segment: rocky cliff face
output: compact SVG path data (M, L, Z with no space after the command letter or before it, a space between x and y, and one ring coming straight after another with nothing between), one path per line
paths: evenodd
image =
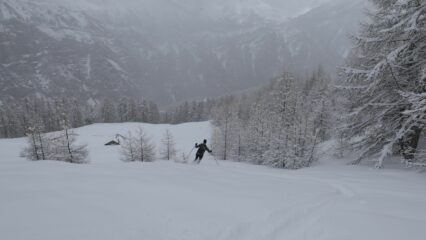
M0 93L2 97L20 98L32 95L48 97L57 96L74 97L81 100L90 101L105 97L142 96L164 105L186 99L220 95L251 87L269 79L286 69L302 73L320 64L331 71L343 58L350 45L346 36L355 30L362 13L363 1L350 1L353 5L348 5L346 0L327 4L303 13L304 9L295 10L293 18L273 0L249 0L245 5L238 1L227 1L223 2L187 0L183 1L163 0L128 1L125 5L109 0L77 0L70 3L64 0L0 0Z

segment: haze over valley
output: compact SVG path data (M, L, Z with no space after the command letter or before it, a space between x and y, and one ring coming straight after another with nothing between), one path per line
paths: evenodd
M118 98L123 96L142 97L153 101L163 106L186 100L220 96L260 85L287 70L300 74L305 74L321 65L331 74L335 74L337 66L341 65L351 46L348 36L356 32L358 24L363 17L364 1L335 0L319 1L229 0L206 1L194 0L177 1L167 0L122 1L80 0L76 1L54 0L1 0L0 6L0 95L5 98L21 99L28 96L51 97L65 96L77 98L82 101L99 101L106 97Z

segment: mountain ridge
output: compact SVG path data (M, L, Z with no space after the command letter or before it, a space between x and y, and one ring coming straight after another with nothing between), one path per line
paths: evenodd
M167 9L161 9L165 2L179 3L177 1L165 0L156 2L152 9L126 8L112 10L94 3L104 1L79 0L74 3L53 5L49 2L65 3L61 1L45 0L37 3L24 0L1 0L0 5L0 93L4 96L19 98L34 95L42 97L67 96L86 101L98 100L107 97L142 96L164 105L187 99L210 97L231 93L258 85L287 70L302 74L322 63L329 72L343 59L344 53L350 45L343 33L337 36L335 41L330 44L330 36L321 35L322 30L331 35L336 28L340 31L353 31L355 21L361 14L346 15L349 9L345 8L334 18L346 18L349 23L339 19L341 23L328 23L321 27L311 26L318 22L323 23L329 21L325 15L330 10L343 7L326 4L298 16L273 21L251 11L239 19L230 19L225 15L213 20L205 17L206 13L196 11L202 4L191 6L192 1L179 2L181 6L167 5ZM253 3L266 4L263 0L252 0ZM186 11L173 11L180 8L193 8ZM121 16L114 11L129 11ZM351 25L347 28L342 24Z

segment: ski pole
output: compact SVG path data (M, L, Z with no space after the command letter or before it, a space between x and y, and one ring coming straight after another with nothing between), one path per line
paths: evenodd
M190 155L193 151L195 148L194 146L188 154L186 158L187 161Z
M217 165L219 166L219 165L218 161L214 155L215 154L213 154L210 152L209 152L213 157Z

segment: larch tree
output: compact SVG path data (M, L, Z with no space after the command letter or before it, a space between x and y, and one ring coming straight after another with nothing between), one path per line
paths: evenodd
M150 138L146 134L142 128L139 128L135 135L133 135L129 132L121 146L122 146L121 153L123 161L128 162L134 162L138 161L143 162L150 162L155 160L155 147L152 143Z
M107 98L103 101L100 112L101 112L100 118L101 122L108 123L113 123L117 121L117 115L116 117L117 112L113 101Z
M270 139L270 131L269 124L271 121L269 120L270 116L268 111L266 108L268 105L267 101L260 96L259 96L255 102L250 109L250 118L247 123L246 130L248 132L246 141L247 147L247 153L246 157L249 162L256 164L263 164L265 155L263 154L269 149Z
M161 156L162 159L167 160L175 159L176 157L177 152L175 146L175 142L174 137L169 129L166 129L161 140L162 145L161 148L160 152Z
M24 148L20 155L30 160L38 161L39 160L45 160L49 159L50 155L49 153L50 149L50 145L49 140L43 133L43 127L40 120L36 119L31 122L27 132L28 146Z
M234 126L235 126L236 116L235 117L236 112L235 105L231 103L227 103L221 107L214 110L212 116L213 114L214 124L219 127L214 129L215 133L214 134L214 138L213 140L215 149L215 153L219 157L224 160L229 160L229 157L232 155L231 152L232 147L235 143L234 135L237 130Z
M371 0L376 9L369 13L370 21L362 25L361 33L354 38L355 46L347 67L343 69L343 78L345 82L341 89L348 92L351 111L347 118L347 123L344 129L345 135L352 140L352 148L361 150L360 157L354 161L354 165L360 163L363 158L374 158L377 162L376 167L382 167L385 159L393 153L399 152L406 161L413 161L421 132L425 125L424 106L424 95L426 91L425 77L426 59L426 2L422 0Z
M70 130L70 125L68 117L64 114L62 114L63 118L62 119L62 126L63 130L57 133L52 134L49 138L50 145L49 149L50 159L55 160L62 161L72 163L88 163L88 158L87 160L88 154L87 145L79 145L76 143L78 135L71 129Z
M264 164L275 167L288 168L294 161L293 157L295 153L293 146L294 138L296 132L294 128L296 119L296 98L294 86L295 81L294 77L287 73L286 73L272 83L271 89L267 102L269 103L267 107L268 113L264 115L264 118L269 118L269 124L271 135L268 148L264 155L265 160Z

